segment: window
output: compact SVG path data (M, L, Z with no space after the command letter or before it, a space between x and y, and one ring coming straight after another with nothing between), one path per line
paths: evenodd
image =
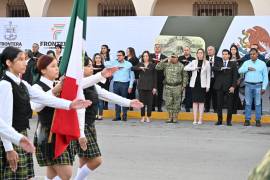
M6 6L7 11L6 11L7 13L7 17L29 17L29 13L26 6L24 2L24 0L8 0L7 7Z
M136 16L136 12L133 4L131 0L100 0L98 6L98 16Z
M193 5L193 15L196 16L236 16L238 12L238 6L237 2L231 1L198 1L200 2L195 2Z

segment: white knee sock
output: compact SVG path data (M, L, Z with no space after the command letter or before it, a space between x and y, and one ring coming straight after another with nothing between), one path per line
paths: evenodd
M87 166L87 164L85 164L82 168L81 167L79 171L78 169L78 172L74 180L82 180L87 177L90 173L91 171Z
M58 176L57 176L52 179L54 180L60 180L62 179Z

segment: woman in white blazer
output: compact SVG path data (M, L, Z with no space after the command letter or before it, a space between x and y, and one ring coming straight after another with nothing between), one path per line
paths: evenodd
M198 124L202 124L202 120L204 109L204 105L206 94L209 90L210 86L211 74L211 68L209 63L205 58L205 53L203 49L198 49L196 55L197 58L188 64L184 69L186 71L192 71L192 76L190 80L190 87L192 88L192 92L193 108L194 120L193 124L195 125ZM199 121L197 121L197 114L199 110Z

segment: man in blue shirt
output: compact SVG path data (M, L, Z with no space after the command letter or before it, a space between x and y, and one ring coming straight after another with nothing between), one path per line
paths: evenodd
M132 91L134 79L134 73L135 72L131 71L132 64L129 62L125 60L125 52L121 50L117 52L117 60L115 60L107 61L105 64L106 67L110 66L111 67L119 67L119 69L118 71L114 73L112 81L113 81L113 91L114 93L123 97L127 98L129 92L129 95ZM116 116L114 120L113 118L113 121L120 121L121 119L120 115L121 113L121 108L119 105L115 105ZM123 107L123 114L122 119L123 121L127 121L127 109L129 108Z
M259 127L261 126L261 121L260 123L261 117L261 95L265 93L268 83L268 74L266 65L263 61L258 59L258 55L259 53L257 49L253 48L250 51L250 55L251 59L245 62L244 63L237 72L245 74L245 103L246 101L245 110L245 121L244 126L250 126L251 114L251 108L253 97L255 100L256 122L256 126Z

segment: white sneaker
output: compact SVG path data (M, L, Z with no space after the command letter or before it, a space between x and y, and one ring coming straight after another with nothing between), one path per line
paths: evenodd
M199 122L193 121L193 125L197 125L198 123Z
M202 121L198 121L198 125L200 125L204 123Z

